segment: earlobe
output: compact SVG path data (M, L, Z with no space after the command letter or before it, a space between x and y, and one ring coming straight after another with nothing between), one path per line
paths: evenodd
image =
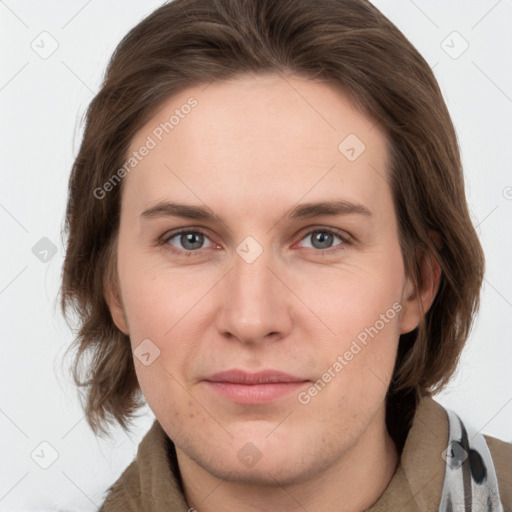
M408 277L404 290L402 303L403 307L400 323L400 334L404 334L412 331L419 325L421 319L428 311L432 305L439 289L441 277L441 268L435 257L430 253L423 252L417 256L421 274L421 281L416 289L412 280Z

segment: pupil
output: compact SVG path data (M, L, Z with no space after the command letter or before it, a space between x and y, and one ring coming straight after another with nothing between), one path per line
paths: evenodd
M315 242L319 242L320 244L320 248L325 248L330 246L329 242L331 242L332 235L327 233L317 232L315 236L313 238Z
M181 236L181 242L184 247L188 249L195 249L199 248L202 244L202 235L198 233L188 233ZM189 242L192 246L193 247L188 246ZM194 244L194 239L197 239L195 243Z

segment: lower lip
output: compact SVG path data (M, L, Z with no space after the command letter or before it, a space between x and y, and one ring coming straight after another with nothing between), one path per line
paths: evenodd
M297 391L304 386L308 382L286 382L255 384L251 385L225 382L219 382L205 381L210 388L218 394L227 399L240 404L261 404L271 402Z

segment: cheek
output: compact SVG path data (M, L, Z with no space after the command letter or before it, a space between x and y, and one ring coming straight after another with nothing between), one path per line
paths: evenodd
M189 373L194 361L199 357L200 336L197 318L205 302L205 297L214 283L214 276L203 273L181 272L176 269L170 269L149 263L142 258L133 257L125 259L120 267L120 279L122 284L123 302L129 326L130 337L138 382L148 404L157 417L161 414L173 424L179 423L185 414L199 415L192 404L187 405L191 397L184 391L183 386L188 386Z
M191 423L198 427L203 426L208 426L208 417L200 401L196 400L190 392L186 390L187 385L179 373L170 366L168 361L162 355L149 366L145 366L137 361L135 365L137 378L143 395L147 404L174 440L181 446L186 443L189 436L189 431Z
M392 304L386 300L375 298L371 301L365 300L360 310L344 316L346 324L338 323L341 334L334 341L324 342L316 348L320 371L316 381L298 397L305 421L320 421L331 430L348 428L347 435L351 435L368 423L372 414L382 406L393 374L399 337L399 312L401 307L399 301Z
M312 318L310 325L310 336L325 330L324 325L328 325L330 334L315 337L321 341L317 346L315 352L323 372L319 377L319 383L303 397L305 402L310 400L321 407L321 403L329 402L356 412L371 403L378 404L385 395L394 366L400 331L401 296L404 278L401 254L398 249L392 256L375 260L372 265L363 266L355 264L335 272L330 271L315 276L315 282L302 280L302 292L318 312L322 322Z
M378 330L389 331L388 325L398 323L397 306L401 300L404 276L401 254L399 250L384 257L367 258L367 262L356 257L339 266L311 268L297 276L290 272L287 280L296 295L309 307L311 315L303 307L304 313L302 319L308 318L308 328L326 334L322 337L340 343L348 342L363 333L377 323ZM382 319L383 314L386 329L382 328Z
M215 276L207 270L202 272L197 272L166 266L164 258L156 258L137 253L126 248L124 258L120 257L119 262L119 274L121 283L123 303L129 325L131 338L133 343L148 337L160 345L165 340L172 339L173 333L181 330L186 323L182 321L189 315L194 315L194 310L208 292L215 282Z

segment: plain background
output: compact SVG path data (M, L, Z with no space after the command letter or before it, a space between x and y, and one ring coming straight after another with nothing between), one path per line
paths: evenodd
M69 376L61 367L61 356L73 337L55 304L64 252L61 237L69 171L80 140L82 115L99 87L108 58L127 31L163 2L130 0L47 2L0 0L1 75L0 84L2 179L0 198L0 219L3 235L0 305L2 311L0 424L1 438L0 511L96 510L105 492L134 457L138 443L154 420L146 407L130 436L116 429L109 440L96 439L88 427ZM511 263L512 183L512 0L373 0L376 4L407 36L434 69L455 124L461 146L471 213L486 252L487 264L481 310L454 380L437 399L484 433L512 442L512 280Z

